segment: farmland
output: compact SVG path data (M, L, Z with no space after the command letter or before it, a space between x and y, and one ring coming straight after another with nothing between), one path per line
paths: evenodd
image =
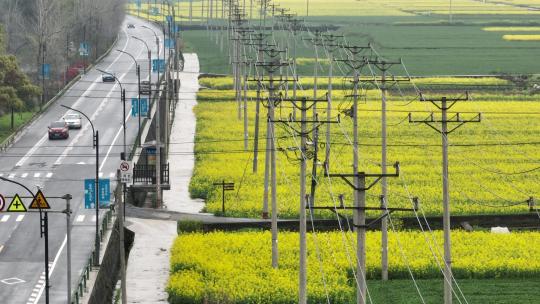
M536 181L539 171L532 171L525 174L505 175L537 168L535 158L536 144L524 145L520 143L529 141L530 135L540 131L538 97L534 97L529 101L507 101L504 95L485 95L471 96L475 101L458 104L454 110L468 113L483 112L483 123L470 125L458 130L452 135L450 163L453 205L453 214L465 215L470 214L527 213L525 200L539 191ZM243 132L242 124L234 118L236 107L233 91L205 91L199 93L200 104L196 108L198 120L195 152L197 156L196 166L190 189L193 196L207 199L207 211L221 214L221 195L211 184L216 181L229 180L241 185L241 190L229 195L226 216L257 217L261 214L263 191L263 169L254 174L251 170L252 153L243 150L242 136ZM389 104L388 126L389 138L389 163L400 161L403 178L390 180L390 200L393 206L410 207L409 194L421 197L423 211L431 215L440 215L440 136L428 127L405 122L408 112L413 112L415 117L423 118L436 109L424 102L413 102L404 107L413 97L409 96ZM380 160L380 102L376 102L377 93L373 91L359 109L360 114L361 169L367 172L379 172L377 165ZM294 160L294 153L285 151L278 154L278 209L281 218L296 218L298 213L297 187L298 183L298 166ZM349 172L352 155L350 143L350 118L346 117L332 131L334 152L331 160L333 172ZM345 183L319 178L319 201L333 206L339 194L351 192ZM277 128L278 147L284 148L298 146L298 139L291 138L290 128ZM332 115L336 116L339 111L350 107L350 100L341 98L345 93L337 91L332 93L336 99ZM254 113L250 110L250 147L252 143ZM285 107L278 110L280 117L287 117L290 109ZM377 205L377 195L368 196L369 205ZM260 152L259 167L264 166L264 153ZM529 113L521 115L507 115L510 113ZM379 193L379 188L374 188L373 194ZM265 130L264 121L261 130ZM496 101L481 101L485 99Z
M231 303L297 303L296 281L298 266L296 262L298 233L280 233L280 269L271 268L269 247L271 236L269 232L249 232L227 233L217 232L208 234L182 234L176 241L172 250L171 266L172 274L168 286L170 303L201 303L205 301L212 303L225 301ZM521 233L509 235L496 235L484 232L453 232L453 238L457 244L454 248L454 273L468 301L487 303L535 303L538 293L537 288L529 288L538 284L540 265L534 257L540 254L538 246L530 248L529 244L540 241L539 233ZM375 303L418 303L420 299L410 278L407 264L418 283L420 293L430 303L440 303L441 283L433 279L442 277L435 258L441 251L442 233L401 232L391 233L389 245L390 251L390 282L378 283L380 253L377 249L380 245L380 233L374 232L367 235L367 272L370 295ZM326 302L326 292L331 303L353 303L355 298L354 278L352 270L354 263L346 253L353 254L354 238L350 233L334 232L311 234L308 240L308 291L311 304ZM495 292L497 299L493 298L488 291Z
M538 0L384 0L334 0L273 0L263 19L256 0L231 8L231 19L221 18L221 2L181 1L176 4L177 22L181 25L183 52L196 52L202 74L196 105L195 166L189 188L192 197L206 200L203 211L235 221L263 218L265 172L269 172L267 137L276 139L276 207L267 209L280 220L294 220L278 225L279 229L299 219L302 232L301 210L307 207L307 250L302 252L301 233L279 230L277 241L270 232L254 228L233 232L181 232L171 250L170 276L167 288L169 303L356 303L357 279L366 275L369 294L365 303L443 303L443 263L452 268L456 303L538 303L540 275L538 224L516 230L510 221L510 234L489 233L487 226L458 222L453 216L496 218L507 214L536 221L540 171L538 156L540 125L540 28ZM359 171L370 174L367 189L356 185L359 196L366 195L367 217L387 216L389 223L388 258L388 281L384 281L384 226L382 218L364 227L362 219L352 220L352 209L362 210L363 200L354 201L353 181ZM381 200L382 188L376 177L383 171L383 133L387 133L387 172L394 173L393 164L399 163L399 175L388 178L388 194ZM358 151L353 146L353 65L359 73ZM308 101L307 132L300 131L299 110L294 108L291 96L322 99L314 106ZM448 116L441 116L441 106L424 100L443 97L463 99L449 108ZM364 257L355 243L366 228L365 272L358 270L355 259ZM443 175L441 133L449 136L448 179ZM340 224L336 231L320 232L314 219L331 219ZM307 251L307 301L302 300L301 260ZM448 224L444 231L431 231L422 220L428 216ZM443 212L443 182L449 181L449 216ZM249 80L245 94L234 84L232 73ZM382 78L386 83L386 124L382 125ZM385 201L389 207L404 209L389 215L378 209ZM255 134L256 105L261 105L259 133ZM234 183L234 191L222 191L216 182ZM272 123L267 110L272 100L276 108ZM144 15L150 6L143 3L140 14L153 19L162 17ZM279 252L279 267L272 267L273 253ZM245 96L246 125L243 119L244 107L236 96ZM448 122L450 132L440 131L442 119ZM300 162L306 158L307 173L300 172ZM307 178L306 191L301 190L301 175ZM353 169L353 154L359 155L358 168ZM409 216L423 224L404 224ZM266 134L269 122L276 128L273 134ZM264 36L259 45L251 32ZM277 84L276 99L268 92ZM293 80L298 75L298 88L293 92ZM310 205L301 205L307 192ZM259 154L254 171L254 149ZM420 208L412 211L417 197ZM300 133L307 143L302 147ZM294 28L292 20L302 24Z

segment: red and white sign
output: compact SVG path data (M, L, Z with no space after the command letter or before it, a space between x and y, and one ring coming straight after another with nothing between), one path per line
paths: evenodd
M121 161L119 166L121 183L131 183L133 178L133 165L131 161L127 161L123 160L125 161Z
M4 211L3 210L5 206L5 200L4 195L3 197L0 193L0 211Z

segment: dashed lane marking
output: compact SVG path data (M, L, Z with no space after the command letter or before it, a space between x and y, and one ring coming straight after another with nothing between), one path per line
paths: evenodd
M12 174L9 174L8 178L14 178L15 177L15 173L10 173Z
M34 178L36 178L40 177L41 173L37 172L39 173L34 173Z
M16 219L16 222L20 222L24 219L25 215L18 215Z
M23 173L21 176L21 178L26 178L28 175L28 173Z
M52 177L53 173L52 172L48 172L46 176L46 178L48 178Z
M76 222L80 222L84 221L85 215L78 215L76 219Z
M0 221L1 222L7 222L9 220L10 216L11 215L4 215Z

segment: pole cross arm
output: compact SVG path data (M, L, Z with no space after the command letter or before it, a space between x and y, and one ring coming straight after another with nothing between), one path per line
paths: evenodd
M425 124L437 132L442 134L442 130L441 130L432 124L439 123L456 123L459 124L444 133L449 134L453 132L460 127L467 123L477 123L481 122L481 113L477 114L471 118L467 119L463 119L460 113L455 113L455 115L445 120L439 119L435 119L432 112L428 117L424 119L416 120L412 118L412 113L408 113L408 119L409 123L421 123Z
M366 191L370 189L374 186L384 177L399 177L400 171L400 166L398 161L393 166L395 170L395 173L383 174L372 174L363 172L359 172L354 174L329 174L328 172L324 172L326 176L332 178L340 178L346 182L352 188L357 191ZM373 182L366 187L362 188L357 187L353 182L348 179L356 177L371 178L376 178Z

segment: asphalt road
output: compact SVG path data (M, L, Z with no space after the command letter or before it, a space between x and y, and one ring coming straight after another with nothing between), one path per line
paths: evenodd
M111 190L114 186L114 179L123 147L123 135L122 122L125 118L128 146L134 142L137 133L138 119L130 116L131 98L137 96L137 81L134 62L130 57L114 50L119 49L130 53L141 63L141 80L148 79L147 50L143 43L132 38L136 36L146 41L155 59L157 53L154 35L150 30L141 27L142 21L128 16L120 30L117 43L112 52L98 64L97 68L115 73L126 91L126 114L124 118L119 85L115 83L102 83L101 73L94 69L90 70L53 105L26 129L12 147L0 155L0 176L12 179L23 184L35 192L41 188L53 210L60 211L65 209L65 200L55 198L68 193L72 195L72 287L73 291L81 272L94 246L96 218L94 209L84 209L84 179L95 177L95 151L92 146L92 129L85 119L81 130L70 130L68 140L48 140L47 127L51 121L58 120L69 111L59 105L64 104L84 112L92 121L100 136L100 177L111 178ZM45 303L44 264L44 241L40 236L39 214L35 212L19 213L4 212L12 199L8 198L4 210L0 215L0 302L13 304L24 303ZM67 303L66 216L60 213L49 213L49 224L50 303ZM31 195L20 186L0 181L0 194L9 197L14 195L27 196ZM126 23L133 23L136 28L128 29ZM146 23L159 34L159 28ZM27 206L31 199L22 199ZM155 72L152 77L153 82L157 76ZM160 46L161 58L164 50Z

